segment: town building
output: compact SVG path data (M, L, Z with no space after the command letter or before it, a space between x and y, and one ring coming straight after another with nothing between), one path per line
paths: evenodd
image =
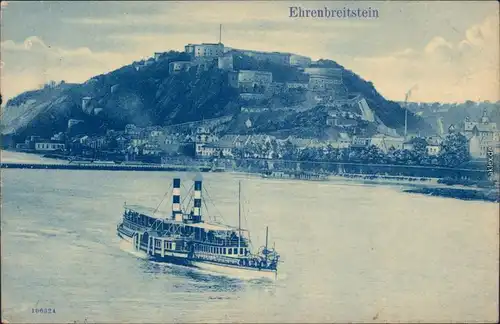
M427 152L427 154L430 156L436 156L440 154L441 149L440 145L433 144L429 144L426 146Z
M408 139L410 140L406 140L403 144L403 150L413 151L414 149L414 143L415 139Z
M270 97L269 96L269 95L265 93L240 93L239 97L244 100L262 100Z
M174 74L179 73L184 71L188 71L192 64L190 61L175 61L169 63L169 74Z
M135 136L140 134L140 130L136 125L132 124L127 124L125 127L125 133L126 135L130 135Z
M337 68L329 68L313 67L304 69L304 73L309 74L309 79L308 90L315 92L327 92L333 95L335 99L348 99L348 93L347 88L343 85L342 74L342 70Z
M65 141L66 137L66 135L62 132L60 132L55 134L51 137L51 141L56 142L61 142L61 143Z
M201 158L220 157L221 152L221 148L213 144L197 144L196 147L196 152L195 150L196 157Z
M217 136L211 132L208 128L202 126L197 128L195 136L195 142L198 143L212 143L218 140Z
M390 149L399 150L404 149L405 141L404 137L397 137L389 136L382 134L375 134L370 140L370 145L373 145L379 148L382 152L387 153Z
M185 52L189 54L193 58L201 57L208 58L216 58L222 56L224 53L224 45L221 43L203 43L201 44L189 44L185 46Z
M303 68L310 66L311 62L311 58L305 56L294 54L289 54L288 63L290 66L305 67Z
M87 114L92 114L93 109L92 104L92 97L88 96L86 96L82 98L82 102L81 103L82 107L82 111Z
M162 151L159 145L157 144L144 144L140 149L143 155L159 156L162 152Z
M339 118L336 116L327 116L326 119L326 125L328 126L332 126L334 127L339 126Z
M281 82L275 82L273 81L269 87L269 91L274 94L279 94L283 93L288 90L288 89L285 83Z
M155 52L154 55L154 60L157 61L161 60L163 56L164 56L168 53L166 52Z
M500 133L495 122L491 122L485 109L480 120L476 122L472 122L467 118L464 124L464 132L469 141L469 151L472 158L483 159L487 158L489 152L495 152L499 141L500 141Z
M222 56L218 57L218 68L227 71L232 71L234 66L233 54L231 53L226 53Z
M128 141L125 137L120 135L116 139L117 148L119 151L123 151L126 147L128 145Z
M290 53L278 52L270 52L247 50L236 50L259 61L266 61L278 64L290 66L305 67L309 66L311 63L311 59L308 57L300 55Z
M133 138L132 140L131 138L130 145L133 147L138 147L148 143L148 140L145 138Z
M83 120L71 119L70 119L69 118L67 126L69 130L70 129L74 126L80 123L84 123L84 121Z
M244 157L259 158L271 158L273 151L267 151L266 148L274 138L273 136L265 135L225 135L215 142L209 143L196 143L196 156L201 158L212 157L234 157L235 149L243 149Z
M154 64L155 63L155 59L153 58L149 58L144 62L144 66L149 66Z
M352 138L351 148L365 148L371 145L371 138L359 137L356 136Z
M253 92L262 93L268 89L272 82L272 74L271 72L251 70L239 70L241 71L230 72L228 78L229 76L229 83L232 87L237 88L244 92Z
M307 90L308 88L308 83L306 82L286 82L285 85L287 89L287 90L298 89L302 89Z
M78 142L78 146L90 148L95 149L101 149L107 146L107 142L106 137L102 136L91 137L91 136L86 135L75 139L73 142Z
M329 143L335 148L338 149L345 149L349 148L352 142L352 140L348 134L343 132L342 132L337 135L339 135L337 140Z
M58 151L56 150L64 151L65 149L65 144L63 143L51 141L44 141L40 142L36 142L35 145L35 150L38 151Z

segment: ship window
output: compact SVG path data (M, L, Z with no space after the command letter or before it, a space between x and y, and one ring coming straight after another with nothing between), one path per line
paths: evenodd
M235 255L238 254L238 248L234 248L233 251L233 252Z
M223 248L223 254L226 254L226 248Z
M244 254L243 249L244 248L240 248L240 254Z
M231 248L228 249L228 254L231 255L232 255L232 253L233 249Z

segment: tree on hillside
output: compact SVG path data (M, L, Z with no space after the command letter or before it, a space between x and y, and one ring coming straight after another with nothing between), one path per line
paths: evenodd
M360 158L362 162L369 163L383 163L384 157L384 155L380 148L374 145L370 145L369 147L365 148L361 151L361 155Z
M441 164L447 166L452 167L457 166L466 162L470 160L467 138L463 135L459 133L452 133L447 136L443 142L441 147L441 151L439 155L439 160Z
M404 149L403 150L397 149L399 150L395 150L394 153L395 160L397 164L414 164L414 160L413 162L411 151Z
M418 164L425 164L424 161L428 158L427 147L427 142L425 139L421 138L414 138L412 142L413 146L413 150L410 152L412 152L413 160Z

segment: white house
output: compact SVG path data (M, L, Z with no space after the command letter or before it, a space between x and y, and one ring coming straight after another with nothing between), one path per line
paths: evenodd
M40 151L48 151L65 150L65 144L61 143L47 142L38 142L36 143L35 144L35 150Z
M189 54L193 57L198 58L196 57L214 58L222 56L224 53L224 45L221 43L203 43L201 44L189 44L185 46L185 52Z
M433 144L429 144L426 146L427 152L427 154L431 156L435 156L439 155L439 154L441 150L441 146L439 145Z

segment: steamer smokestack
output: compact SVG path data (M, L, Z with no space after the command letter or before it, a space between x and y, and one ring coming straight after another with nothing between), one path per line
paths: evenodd
M181 201L180 200L180 178L174 178L173 181L172 210L172 217L173 219L178 221L182 221Z
M201 211L202 205L202 179L201 175L197 175L194 180L194 196L193 217L193 223L197 223L202 221L202 215Z

